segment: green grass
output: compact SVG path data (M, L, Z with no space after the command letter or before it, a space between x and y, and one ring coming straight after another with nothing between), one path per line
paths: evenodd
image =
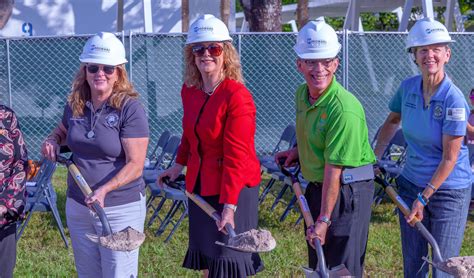
M74 266L72 248L66 249L50 213L34 213L32 219L19 242L18 247L17 265L15 271L15 277L76 277ZM275 211L271 213L270 208L274 198L269 195L264 203L260 208L260 226L269 229L277 240L277 248L269 253L262 254L266 269L258 277L302 277L300 266L307 264L306 251L302 225L294 226L297 216L294 212L281 224L278 219L286 205L280 203ZM402 277L402 266L398 224L398 218L393 213L394 206L390 203L382 203L373 210L368 243L366 261L366 271L367 277ZM185 270L181 265L187 246L187 221L185 221L167 245L163 242L169 230L162 237L155 237L154 232L157 228L157 223L146 229L147 238L140 250L139 271L140 277L200 277L198 272ZM58 197L58 204L63 224L66 225L64 211L66 186L65 182L66 170L61 167L56 171L53 181ZM464 240L461 255L474 255L474 216L470 214Z

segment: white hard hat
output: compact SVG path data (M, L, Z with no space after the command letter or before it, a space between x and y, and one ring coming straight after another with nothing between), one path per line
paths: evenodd
M80 61L84 63L94 63L99 64L110 65L114 66L122 64L127 63L125 56L125 49L122 43L114 34L106 32L101 32L88 39L79 58Z
M410 51L414 47L430 45L442 43L448 43L455 42L455 40L452 40L445 26L432 18L428 17L417 21L411 29L408 34L406 42L406 50Z
M232 41L227 27L221 20L210 14L204 14L195 21L191 25L187 36L186 45L194 43L203 42L213 42Z
M297 42L293 48L300 59L323 59L336 57L341 48L341 44L338 41L337 35L334 29L330 25L326 24L323 17L321 17L316 20L308 22L298 33Z

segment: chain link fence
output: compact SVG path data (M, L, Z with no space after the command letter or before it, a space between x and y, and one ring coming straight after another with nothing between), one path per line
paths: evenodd
M31 158L38 159L41 142L60 120L70 87L80 63L78 59L88 35L65 37L48 37L40 38L0 39L0 61L4 66L0 67L0 102L12 107L17 114L25 136ZM256 146L259 154L270 153L284 128L295 120L294 103L294 91L304 80L296 68L296 55L292 48L296 40L296 33L238 33L233 35L234 43L240 54L246 85L253 94L257 109L257 123ZM339 34L339 40L344 46L339 54L340 64L335 77L361 101L365 109L369 128L369 138L373 137L388 113L387 104L402 80L419 72L417 68L404 49L405 33L348 32ZM181 34L135 34L123 37L127 51L129 75L148 113L151 135L150 151L164 129L176 134L182 133L181 123L182 111L180 92L183 80L183 51L185 36ZM446 68L448 74L466 96L474 84L474 33L452 33L456 43L452 44L452 57Z

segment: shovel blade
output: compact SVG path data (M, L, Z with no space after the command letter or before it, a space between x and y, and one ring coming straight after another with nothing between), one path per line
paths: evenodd
M140 246L144 241L146 235L134 229L129 226L121 231L105 236L100 236L88 233L86 233L86 237L93 242L98 244L103 247L116 251L132 251L140 247Z
M343 263L340 265L335 267L328 271L329 275L330 278L343 277L353 277ZM303 266L303 271L305 275L305 277L310 278L323 278L319 271L308 268Z

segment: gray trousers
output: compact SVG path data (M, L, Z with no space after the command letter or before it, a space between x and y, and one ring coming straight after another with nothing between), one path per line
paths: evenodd
M362 277L371 213L371 208L374 192L374 181L365 181L357 182L345 185L341 185L339 195L334 208L331 218L332 223L328 229L325 242L323 249L327 265L329 269L339 265L344 264L353 277ZM310 183L306 189L305 196L308 202L312 216L315 220L319 216L321 203L322 189L322 183ZM314 269L316 268L318 259L315 251L308 243L308 251L309 267Z
M100 277L108 278L111 277L137 277L138 273L138 266L139 248L129 252L115 251L102 247L90 241L85 235L86 233L101 234L102 230L102 226L100 221L96 215L88 208L78 203L71 198L67 198L66 205L66 214L73 250L76 269L79 278L91 277L95 278ZM106 214L111 226L113 232L119 231L129 226L143 233L146 213L145 197L143 195L140 201L130 203L122 205L104 208Z

